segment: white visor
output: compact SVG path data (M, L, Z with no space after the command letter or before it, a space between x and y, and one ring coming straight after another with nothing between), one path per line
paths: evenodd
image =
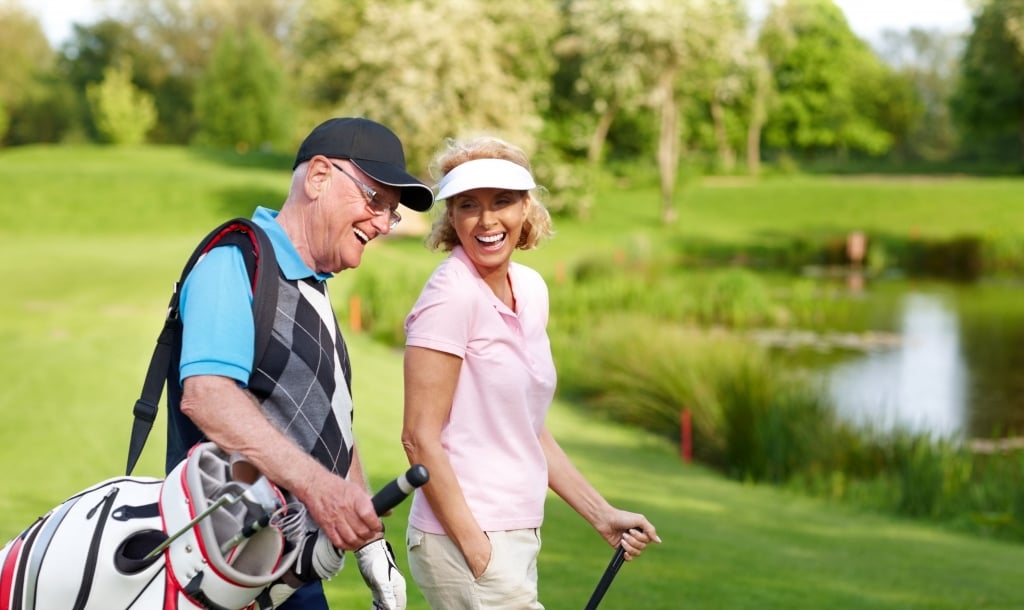
M533 177L527 169L518 164L507 160L486 158L468 161L457 166L448 172L439 182L436 200L443 200L463 192L479 188L495 188L519 191L526 191L536 187Z

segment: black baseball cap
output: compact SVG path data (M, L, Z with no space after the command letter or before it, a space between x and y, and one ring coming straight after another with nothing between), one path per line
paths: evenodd
M359 117L341 117L328 120L315 127L300 145L293 168L317 155L349 160L365 173L378 182L401 189L400 203L416 211L426 211L432 206L434 199L430 188L407 172L402 144L397 136L387 127L371 120Z

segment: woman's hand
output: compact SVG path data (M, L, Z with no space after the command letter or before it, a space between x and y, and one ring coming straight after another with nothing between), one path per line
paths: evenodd
M655 527L641 514L633 513L612 508L610 513L606 517L597 527L598 531L613 548L623 547L625 551L625 560L630 561L641 554L650 542L661 543L661 539L657 535Z
M462 551L465 559L474 579L480 578L486 570L490 563L492 552L492 546L489 538L484 532L480 532L479 538L475 538L471 543L463 546Z

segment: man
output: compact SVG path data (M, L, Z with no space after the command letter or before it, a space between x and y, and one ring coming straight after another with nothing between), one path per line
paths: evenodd
M373 510L352 433L351 375L346 348L330 304L325 282L333 274L359 265L369 241L389 233L399 221L398 203L422 212L433 204L431 189L406 172L403 148L398 138L387 127L363 118L333 118L316 127L301 144L295 160L290 190L280 212L258 207L252 219L269 234L280 269L277 310L271 342L260 362L253 365L254 328L251 287L241 252L237 247L216 247L198 262L181 288L183 334L180 373L183 387L179 414L171 410L168 441L168 464L178 461L201 434L228 452L240 455L274 483L287 490L306 506L309 515L336 549L355 551L382 537L383 526ZM298 590L281 608L327 609L327 604L318 579ZM380 607L404 606L404 592L400 603L391 598Z

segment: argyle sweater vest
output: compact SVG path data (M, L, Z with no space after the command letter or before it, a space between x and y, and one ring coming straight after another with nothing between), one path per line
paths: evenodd
M350 390L351 374L348 352L331 306L325 283L312 278L289 280L279 277L279 290L272 336L263 358L255 366L250 378L249 389L260 403L264 413L270 421L332 472L345 476L350 466L354 444L352 430L353 408Z

